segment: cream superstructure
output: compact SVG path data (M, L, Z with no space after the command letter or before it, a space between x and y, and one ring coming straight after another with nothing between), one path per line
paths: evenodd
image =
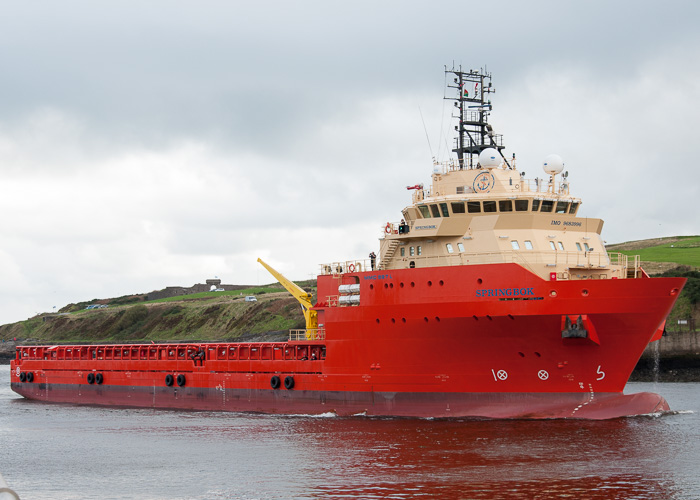
M633 277L640 271L638 263L628 263L625 255L606 253L601 235L603 220L577 217L582 200L570 195L567 174L547 173L545 179L528 180L504 160L495 166L459 169L457 162L437 166L432 176L432 188L414 187L412 203L403 210L404 223L387 223L380 248L379 269L389 269L512 262L519 264L546 279L600 279Z

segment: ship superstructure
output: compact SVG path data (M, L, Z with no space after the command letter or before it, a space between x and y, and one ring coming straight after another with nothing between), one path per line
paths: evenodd
M570 183L561 158L551 154L544 162L544 178L528 179L516 169L516 159L503 156L503 136L495 134L488 121L491 103L484 97L494 91L490 74L479 71L464 72L453 68L446 72L454 76L455 103L458 135L454 151L457 156L456 160L435 164L429 189L419 185L409 187L413 192L411 204L402 210L403 221L386 223L380 250L380 262L383 269L463 265L483 263L517 263L545 279L599 279L637 277L641 271L638 259L630 261L624 253L607 254L601 235L603 220L577 217L582 201L570 193Z
M434 165L431 187L411 186L412 202L400 212L404 219L384 225L378 258L339 261L321 265L315 303L312 296L260 261L301 303L307 328L291 332L287 342L69 346L19 346L12 367L12 389L28 398L56 402L277 413L325 413L431 417L558 418L609 418L668 410L663 397L650 393L623 395L623 389L645 346L662 335L665 319L684 284L683 278L649 278L635 259L605 252L601 220L577 217L582 201L572 195L562 160L554 154L544 161L544 178L528 179L516 169L515 158L503 156L503 142L488 123L493 87L487 72L446 70L452 76L457 134L453 161Z

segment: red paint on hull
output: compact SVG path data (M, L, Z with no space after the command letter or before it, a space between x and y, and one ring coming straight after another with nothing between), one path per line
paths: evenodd
M631 395L615 394L546 393L534 394L510 393L414 393L287 391L264 389L252 390L238 389L101 386L84 386L13 383L11 389L29 399L51 402L105 406L268 413L273 414L315 414L332 413L342 416L362 415L431 418L476 418L531 419L561 418L606 419L656 413L669 410L668 404L661 396L651 393L640 393Z
M26 397L46 401L144 407L287 413L336 413L429 417L549 418L611 418L669 409L662 397L648 393L626 396L621 393L639 357L669 312L685 281L675 278L564 281L547 282L514 263L352 273L339 277L319 276L317 312L326 337L319 341L240 344L163 344L116 346L54 346L20 347L12 366L12 389ZM354 307L333 305L322 298L339 295L338 284L360 283L360 304ZM585 338L563 338L562 325L566 317L582 317L592 334ZM271 390L271 378L294 377L294 388ZM186 377L185 387L167 387L166 375ZM87 383L89 373L102 375L102 382ZM33 382L21 381L20 375L32 373Z

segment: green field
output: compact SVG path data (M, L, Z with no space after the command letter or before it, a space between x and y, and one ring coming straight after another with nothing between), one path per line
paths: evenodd
M642 261L659 262L671 262L696 267L700 267L700 236L690 236L688 237L682 237L677 241L635 250L625 250L620 252L630 256L639 255Z
M177 296L142 302L144 304L178 301L185 301L228 296L243 297L249 295L256 295L268 293L285 292L284 288L280 287L253 287L245 289L232 291L214 292L206 292Z

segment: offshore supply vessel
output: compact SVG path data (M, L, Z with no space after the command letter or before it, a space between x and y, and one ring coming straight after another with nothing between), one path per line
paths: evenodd
M601 235L603 220L578 217L581 200L570 193L570 184L561 159L553 154L544 163L545 178L528 179L516 169L515 158L503 155L503 141L489 123L491 74L445 67L457 126L454 161L433 164L432 187L410 186L412 201L402 211L402 220L382 226L379 257L323 264L317 279L317 299L260 261L301 303L307 328L293 331L285 342L19 346L12 364L11 389L29 399L53 402L142 407L280 413L436 417L535 418L579 418L600 419L651 413L670 409L662 396L651 393L623 394L623 389L646 345L662 336L666 318L686 281L680 278L650 278L640 266L639 258L606 253Z

